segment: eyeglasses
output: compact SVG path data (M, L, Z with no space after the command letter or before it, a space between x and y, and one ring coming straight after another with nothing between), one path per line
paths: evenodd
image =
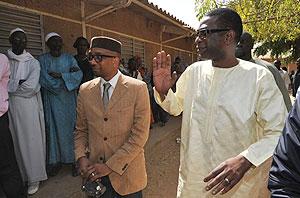
M104 57L116 57L114 56L103 55L97 54L93 54L89 53L87 57L89 61L92 61L94 59L97 63L98 61L98 63L102 61Z
M231 30L227 28L225 29L203 29L197 30L197 35L199 38L203 38L201 39L207 38L208 35L211 34L219 32L227 31Z

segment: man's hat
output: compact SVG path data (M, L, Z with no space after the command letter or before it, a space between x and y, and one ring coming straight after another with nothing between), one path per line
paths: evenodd
M25 33L26 32L22 29L17 27L17 28L14 29L10 31L9 38L13 33L17 32L21 32Z
M103 55L111 56L115 56L120 57L121 55L121 51L122 43L119 41L115 39L108 37L103 36L99 36L97 37L93 37L91 40L91 48L95 48Z
M54 32L51 32L47 34L45 38L45 42L46 42L51 38L55 36L60 37L61 39L61 37L58 33Z

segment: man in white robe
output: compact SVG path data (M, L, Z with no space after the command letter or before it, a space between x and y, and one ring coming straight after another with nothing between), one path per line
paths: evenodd
M176 80L176 75L171 75L171 57L166 55L164 51L158 53L153 60L153 71L156 101L167 111L173 115L178 115L183 111L181 139L181 147L178 190L177 197L186 198L219 197L248 198L268 197L268 191L266 187L269 166L266 162L272 155L282 129L287 112L283 98L271 74L267 69L250 62L235 58L235 49L242 32L242 23L240 17L235 11L225 8L220 8L207 13L202 20L197 33L196 44L197 50L202 59L209 60L197 62L188 67L177 81L176 94L170 89Z
M40 181L47 179L46 169L45 165L46 161L45 156L46 152L45 143L45 131L44 116L39 84L40 68L39 62L29 53L25 51L27 40L25 33L22 29L17 28L11 31L9 39L13 49L9 49L7 53L10 63L10 70L11 74L8 86L9 98L9 110L10 128L13 139L17 161L24 181L28 182L28 194L33 194L38 190Z

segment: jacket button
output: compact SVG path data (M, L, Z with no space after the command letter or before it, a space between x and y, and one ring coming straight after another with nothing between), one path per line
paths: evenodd
M104 137L104 141L108 140L107 139L107 137Z
M104 121L107 121L108 119L109 118L104 118Z
M125 164L123 168L122 167L122 171L125 171L128 165L129 164Z

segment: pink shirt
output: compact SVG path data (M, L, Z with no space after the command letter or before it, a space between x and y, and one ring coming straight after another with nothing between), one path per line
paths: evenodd
M7 87L9 79L10 71L8 58L3 54L0 53L0 117L7 112L8 108L8 94Z

